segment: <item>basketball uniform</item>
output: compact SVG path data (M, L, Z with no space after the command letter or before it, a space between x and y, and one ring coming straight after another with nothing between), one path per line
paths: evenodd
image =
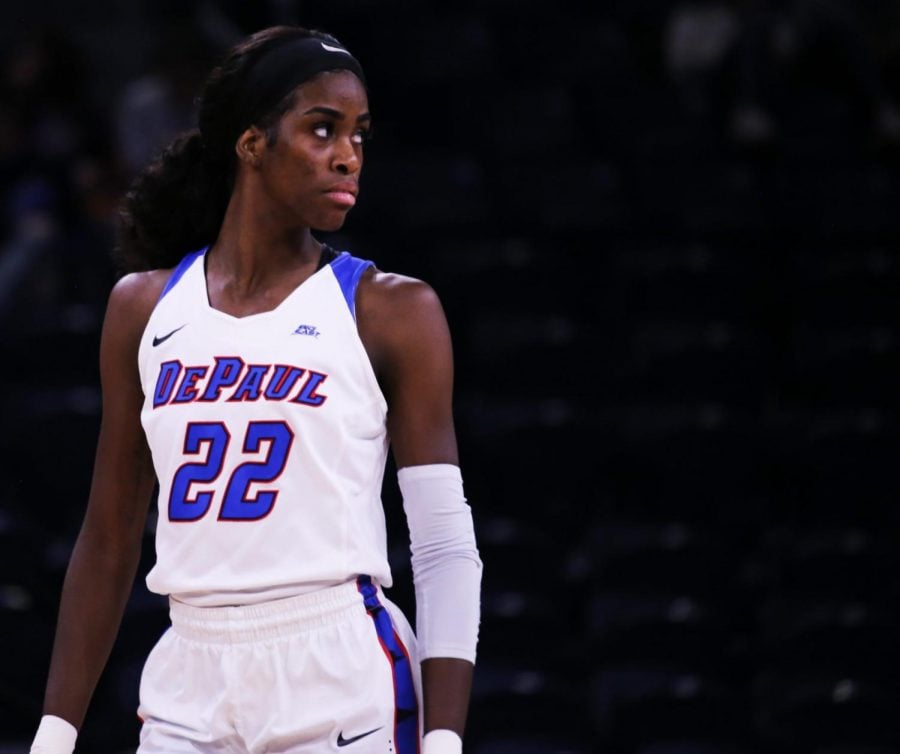
M141 416L159 482L156 562L146 580L151 591L170 596L172 626L148 657L141 683L141 754L172 752L323 752L346 746L350 751L416 753L420 744L419 683L414 637L405 619L380 591L391 584L380 492L388 444L385 424L387 405L357 331L354 300L358 281L372 263L325 248L319 269L272 311L237 318L210 307L205 278L205 249L187 255L175 269L150 317L139 346L139 368L145 399Z

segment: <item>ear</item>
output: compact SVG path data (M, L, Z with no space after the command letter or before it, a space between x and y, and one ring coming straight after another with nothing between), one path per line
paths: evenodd
M238 137L235 147L235 151L238 159L248 166L257 167L261 164L262 154L267 145L265 133L255 126L251 126Z

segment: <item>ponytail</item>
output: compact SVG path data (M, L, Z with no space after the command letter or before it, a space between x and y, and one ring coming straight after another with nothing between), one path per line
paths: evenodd
M199 131L195 129L180 136L134 180L126 196L121 210L115 261L124 272L172 267L188 252L213 243L219 232L231 191L227 165L212 160L205 149Z

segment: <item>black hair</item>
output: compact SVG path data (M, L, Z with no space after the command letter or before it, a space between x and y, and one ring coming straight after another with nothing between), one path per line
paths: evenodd
M291 40L315 37L335 46L342 46L336 38L323 32L288 26L276 26L257 32L231 49L220 64L212 70L198 98L198 127L179 136L135 178L120 208L115 263L124 272L172 267L188 252L213 243L218 236L232 190L236 168L235 143L242 132L251 124L265 131L271 144L279 119L294 105L294 90L266 111L253 114L250 124L239 122L234 106L246 89L254 65L271 50Z

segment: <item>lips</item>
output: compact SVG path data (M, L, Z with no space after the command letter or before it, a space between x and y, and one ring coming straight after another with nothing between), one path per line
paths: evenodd
M342 182L329 187L324 193L336 203L347 208L354 206L356 202L356 196L358 192L358 185L354 182Z

